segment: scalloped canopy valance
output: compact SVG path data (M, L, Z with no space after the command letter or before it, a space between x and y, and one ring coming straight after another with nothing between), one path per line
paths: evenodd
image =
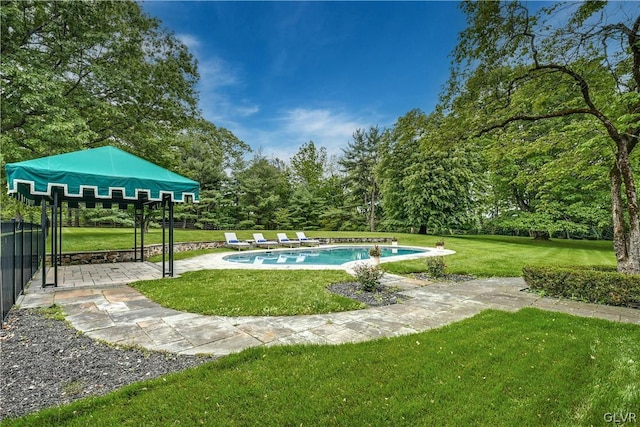
M107 146L9 164L6 165L7 181L9 194L37 203L44 199L50 200L55 190L61 199L72 202L133 204L160 201L167 195L172 202L199 202L199 183L184 177L115 147Z

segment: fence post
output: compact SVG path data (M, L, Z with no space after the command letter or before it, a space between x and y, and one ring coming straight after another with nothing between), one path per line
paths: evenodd
M20 291L17 295L21 294L24 288L24 263L25 259L24 242L24 220L19 219L20 238L21 245L20 252ZM17 301L17 296L16 299Z
M16 274L15 276L16 260L15 252L16 246L16 225L15 218L11 218L12 226L13 249L12 264L12 278L11 282L13 291L12 292L12 303L15 304L16 300L15 290Z
M33 249L34 233L33 222L30 222L30 255L29 259L30 263L30 275L32 278L34 271L34 266Z

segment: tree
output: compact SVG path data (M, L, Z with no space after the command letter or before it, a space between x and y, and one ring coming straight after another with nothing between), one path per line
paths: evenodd
M611 218L608 208L609 192L606 176L608 168L606 148L598 134L590 135L583 133L584 124L565 118L522 124L516 128L493 133L492 138L485 138L484 150L491 186L488 217L492 218L488 225L505 231L529 233L533 238L548 238L561 232L567 237L577 236L601 237L610 226ZM585 139L590 139L590 154L587 159L573 148L579 143L586 143Z
M422 235L430 230L441 230L449 228L465 228L476 219L475 210L476 203L475 198L481 189L479 153L477 149L470 149L464 144L454 144L446 139L446 125L442 117L435 115L427 116L419 110L414 110L399 119L391 130L385 134L384 142L380 151L381 159L378 168L382 198L387 222L393 227L418 229Z
M325 163L327 159L326 148L321 147L317 149L313 141L309 141L301 146L297 153L293 155L290 162L294 184L303 185L307 187L311 192L315 192L320 186L323 179Z
M309 191L308 187L304 186L299 186L293 193L288 205L289 218L289 224L294 228L304 230L313 230L318 228L320 216L324 210L324 201Z
M325 207L322 197L326 191L325 167L327 160L326 148L322 147L317 148L313 141L309 141L301 146L297 153L293 155L290 161L293 192L287 210L287 223L294 228L306 230L318 228L319 218ZM285 217L279 222L283 223Z
M131 1L3 1L0 10L1 26L0 49L2 60L0 67L2 115L0 121L3 161L13 162L108 144L120 146L140 156L165 166L177 159L168 147L176 146L176 133L187 127L190 119L198 116L195 84L198 78L196 63L186 46L160 27L159 21L144 14L137 2Z
M175 211L176 218L182 219L184 227L189 222L193 222L198 228L225 228L235 221L231 219L232 213L229 208L230 201L225 200L223 188L228 185L228 178L225 170L240 161L243 154L251 150L248 146L225 128L219 128L204 120L194 120L191 127L186 130L180 135L181 155L179 169L180 173L200 183L200 203L194 204L183 204L176 206Z
M287 204L289 200L290 186L285 172L280 168L265 158L258 153L253 158L248 168L239 173L238 177L239 189L239 208L242 214L241 221L238 225L242 228L253 228L257 226L264 228L274 228L276 217L275 213L277 209Z
M603 134L611 148L609 177L615 250L619 272L640 273L640 230L638 201L631 156L637 144L640 131L640 17L636 4L619 2L609 5L605 2L560 3L541 8L533 15L521 2L465 2L461 6L467 15L468 27L462 34L455 50L450 85L443 99L448 110L476 135L482 135L520 123L547 120L559 117L588 117L590 126ZM455 104L470 105L472 101L477 108L466 112ZM579 144L573 150L589 153L589 145ZM519 96L522 91L538 93L534 98Z
M375 171L378 160L377 155L382 138L382 133L376 125L368 130L358 129L353 133L353 140L348 143L347 148L343 150L343 157L337 162L343 168L345 187L348 188L347 201L353 210L359 213L364 213L370 231L375 231L376 217L376 208L378 204L378 188Z

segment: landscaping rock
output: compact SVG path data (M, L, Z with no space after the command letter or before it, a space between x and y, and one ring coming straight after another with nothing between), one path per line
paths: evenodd
M117 348L101 343L79 333L63 321L46 318L36 309L15 309L10 312L4 328L0 330L0 420L9 417L18 417L44 408L65 404L84 397L102 395L134 382L161 376L214 360L210 357L178 356L166 353Z
M360 284L357 282L347 282L330 285L327 289L332 292L363 303L370 307L384 306L397 303L410 298L400 294L401 290L399 288L390 286L380 285L379 290L374 292L368 292L361 290Z

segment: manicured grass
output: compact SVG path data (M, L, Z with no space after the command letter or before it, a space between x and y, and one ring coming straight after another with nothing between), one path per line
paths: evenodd
M241 316L258 315L291 315L325 313L361 309L363 305L350 299L329 292L326 288L330 283L353 281L353 277L345 272L332 270L321 271L285 270L204 270L185 273L178 278L135 282L131 285L153 300L164 306L183 311L208 315Z
M549 241L535 240L523 237L470 235L468 236L449 236L445 238L446 248L456 251L457 254L445 257L449 273L470 274L482 277L521 277L523 265L616 265L611 241L563 240L554 239ZM386 271L397 274L407 274L426 270L424 260L382 264ZM401 235L399 238L400 244L432 245L428 237L409 235Z
M377 341L337 346L298 346L254 348L184 372L129 386L103 397L83 400L67 406L45 410L22 419L5 421L7 426L44 426L55 425L78 426L114 426L214 425L218 426L281 425L347 426L364 425L426 426L497 425L508 426L603 425L605 413L638 413L640 397L640 327L529 309L514 313L486 311L470 319L433 331Z

